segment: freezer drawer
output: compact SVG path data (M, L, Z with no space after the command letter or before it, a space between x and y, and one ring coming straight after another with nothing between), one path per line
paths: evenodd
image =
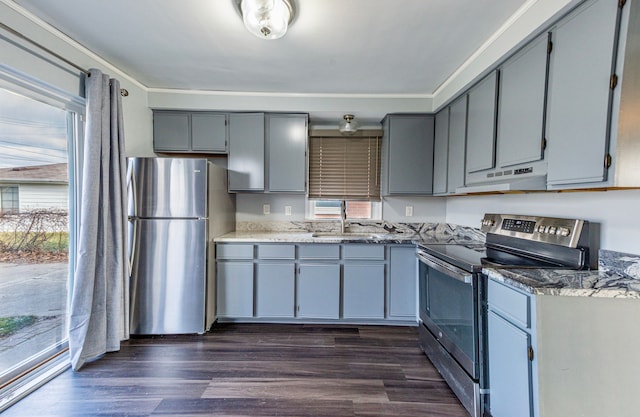
M131 305L131 334L164 334L203 333L205 316L206 250L206 220L158 219L156 220L135 220L130 223L130 238L133 256L130 287Z

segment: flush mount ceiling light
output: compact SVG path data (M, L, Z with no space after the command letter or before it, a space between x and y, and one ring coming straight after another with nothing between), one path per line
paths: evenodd
M289 25L293 22L295 15L295 9L293 0L232 0L236 9L242 17L245 26L249 32L262 39L278 39L285 35Z
M352 135L356 133L360 124L355 120L354 115L350 114L345 114L342 120L339 125L339 131L344 135Z

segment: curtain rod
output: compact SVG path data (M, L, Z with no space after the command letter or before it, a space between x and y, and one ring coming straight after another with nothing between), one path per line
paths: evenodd
M90 72L87 70L71 61L55 52L36 41L35 41L14 29L1 22L0 23L0 27L5 30L21 39L26 41L40 49L45 52L78 70L83 73L90 76ZM121 96L125 97L129 95L128 90L122 88L120 91Z

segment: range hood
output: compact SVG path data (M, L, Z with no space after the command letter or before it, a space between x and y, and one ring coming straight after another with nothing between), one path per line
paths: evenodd
M537 175L524 178L507 178L498 181L496 180L490 182L478 183L462 187L456 188L455 194L493 193L504 193L520 191L546 190L547 175Z

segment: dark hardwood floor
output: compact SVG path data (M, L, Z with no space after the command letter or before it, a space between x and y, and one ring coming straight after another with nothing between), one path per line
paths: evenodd
M174 336L133 339L123 344L121 349L85 366L80 372L67 371L4 412L2 417L23 416L147 416L151 415L214 416L449 416L469 416L419 347L416 327L243 324L216 325L212 332L202 336Z

